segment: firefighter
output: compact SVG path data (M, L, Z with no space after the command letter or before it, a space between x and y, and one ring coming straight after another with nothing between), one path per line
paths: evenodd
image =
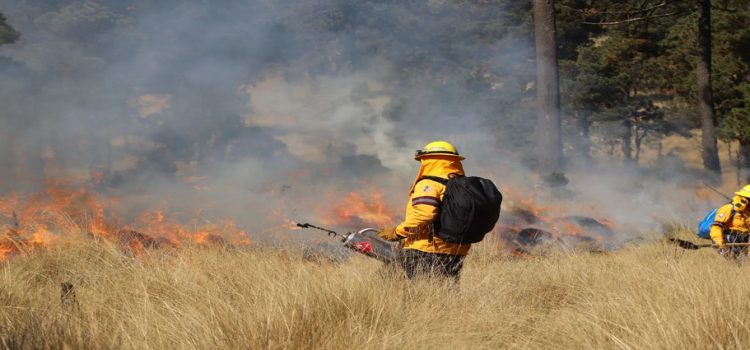
M723 245L726 243L748 243L748 237L750 230L748 226L750 219L750 189L750 185L746 185L740 190L736 192L731 203L724 205L717 210L714 222L711 226L710 235L714 243L718 245L720 254L730 257L737 258L741 256L746 256L748 252L748 246L732 247L727 247Z
M404 221L394 228L383 229L377 234L382 238L389 241L401 241L402 251L401 263L406 275L410 279L420 275L434 276L434 275L451 277L457 281L464 262L464 258L468 254L471 244L462 244L445 242L435 235L433 231L433 221L436 219L446 186L431 179L422 179L423 176L432 176L446 179L464 175L462 163L463 158L452 144L444 141L435 141L429 143L415 153L415 160L420 161L420 167L415 180L410 189Z

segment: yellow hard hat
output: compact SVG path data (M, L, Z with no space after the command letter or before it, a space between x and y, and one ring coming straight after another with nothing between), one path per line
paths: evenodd
M746 185L740 190L734 193L736 194L736 195L748 198L750 198L750 185Z
M464 160L464 157L460 156L455 146L445 141L433 141L424 146L422 149L416 151L415 156L415 160L419 160L423 157L431 155L443 155L452 156L460 160Z

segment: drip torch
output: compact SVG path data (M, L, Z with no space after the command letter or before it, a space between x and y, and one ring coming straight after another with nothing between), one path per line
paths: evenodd
M394 262L397 258L398 252L393 245L379 238L377 235L378 230L373 228L365 228L358 231L349 232L342 234L332 230L307 223L296 223L296 226L303 228L311 228L326 232L330 236L337 238L348 248L357 252L387 263Z

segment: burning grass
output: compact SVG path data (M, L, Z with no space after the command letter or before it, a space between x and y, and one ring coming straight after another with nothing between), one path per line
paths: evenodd
M27 254L33 251L50 248L71 232L85 231L87 235L114 242L131 252L140 252L148 248L171 246L175 247L187 244L208 245L226 245L245 246L251 244L249 235L230 219L214 222L202 218L199 211L192 216L160 209L147 210L132 220L133 224L122 224L125 210L121 207L118 199L89 191L86 187L56 182L48 182L40 191L23 194L16 194L0 197L0 261L19 254Z
M405 282L374 261L360 256L341 264L306 263L300 251L255 247L237 250L188 244L177 250L147 250L140 255L125 254L114 242L89 238L84 231L63 235L67 238L50 248L0 263L0 345L9 348L333 348L738 348L750 342L749 285L740 277L750 273L750 266L728 263L709 250L686 251L658 242L605 254L563 253L520 259L498 256L492 244L482 243L469 256L459 289L434 281ZM60 287L64 281L74 285L75 305L61 303Z

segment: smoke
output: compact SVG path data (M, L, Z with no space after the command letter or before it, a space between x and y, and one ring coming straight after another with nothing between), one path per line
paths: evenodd
M412 6L371 2L296 1L47 1L33 2L0 0L0 9L23 35L16 44L0 47L0 189L6 192L34 188L50 178L74 179L129 202L135 210L162 204L185 212L200 207L206 217L233 217L254 232L261 232L282 217L313 220L347 191L383 190L387 204L400 209L417 164L410 158L416 148L439 138L458 144L470 173L493 178L501 187L514 187L539 200L590 210L641 231L655 227L662 219L685 215L681 208L691 193L672 177L645 180L641 173L609 168L573 167L568 171L570 193L566 199L546 191L543 181L529 176L528 155L533 143L533 54L527 20L514 17L523 8L482 4L455 4L435 0ZM463 22L479 23L464 29Z

